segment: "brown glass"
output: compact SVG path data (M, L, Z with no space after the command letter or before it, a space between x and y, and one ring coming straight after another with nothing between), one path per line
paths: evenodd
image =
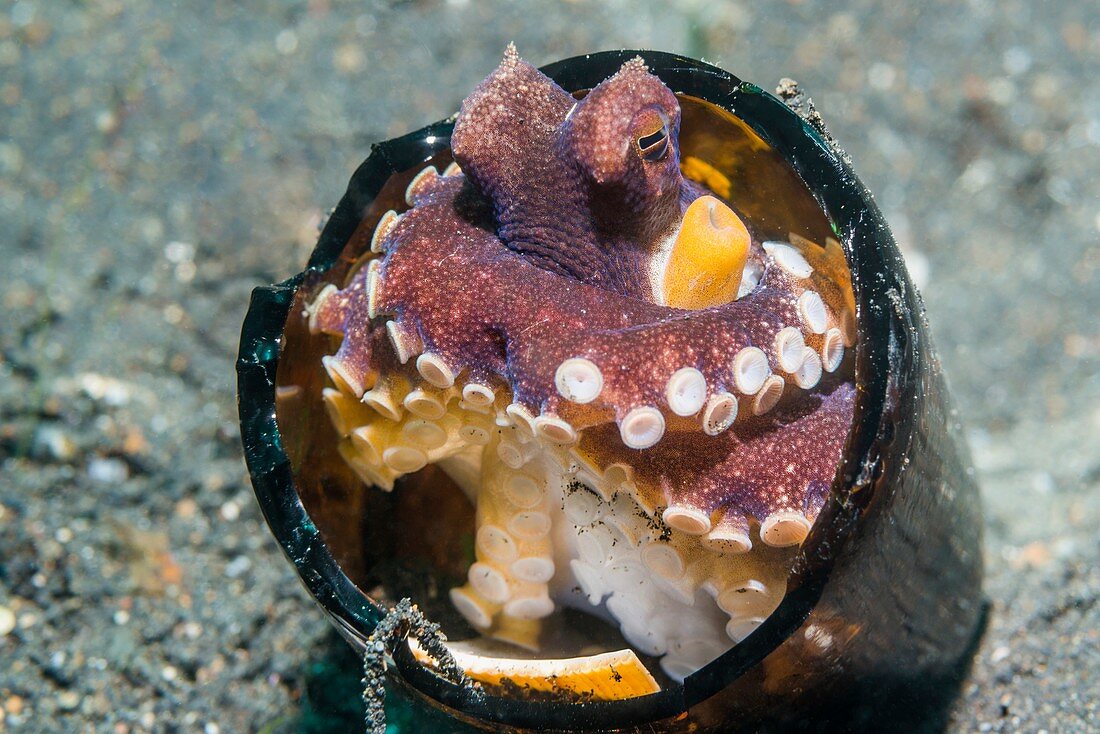
M640 52L655 73L679 93L685 109L682 148L728 175L733 206L747 218L757 236L786 238L791 231L818 242L835 232L850 263L859 323L854 367L858 389L855 421L831 494L796 563L787 595L780 607L754 634L685 681L650 697L575 706L483 696L440 680L397 650L394 682L450 716L493 730L727 731L735 727L897 724L926 719L954 692L983 617L981 590L980 515L977 494L920 306L884 219L840 153L824 135L774 98L704 63L656 52ZM462 624L441 600L472 558L472 509L442 475L429 469L399 484L392 494L362 487L335 452L336 439L319 398L324 379L319 357L336 348L330 339L310 335L302 323L302 308L325 282L345 283L382 211L402 208L404 186L427 158L446 164L447 122L380 146L355 177L304 274L280 286L257 289L243 333L239 369L242 433L254 484L270 525L311 591L353 644L359 647L382 612L379 603L407 593L450 625ZM560 62L544 70L567 89L589 88L637 52L608 52Z

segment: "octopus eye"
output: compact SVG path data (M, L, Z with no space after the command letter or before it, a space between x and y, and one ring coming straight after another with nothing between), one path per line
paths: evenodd
M639 137L637 141L638 148L643 159L649 162L656 162L661 160L666 156L669 146L669 137L667 125L662 125L662 127L653 133Z

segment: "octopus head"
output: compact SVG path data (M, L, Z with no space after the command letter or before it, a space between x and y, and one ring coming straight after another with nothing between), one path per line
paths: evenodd
M651 290L646 263L682 222L683 208L703 191L685 181L680 171L677 144L681 111L675 95L636 58L625 63L619 71L578 100L524 61L510 48L500 66L464 101L452 137L453 156L469 182L493 209L492 227L503 244L539 267L631 296L647 297Z
M641 206L668 192L678 193L681 181L677 143L680 120L680 108L675 96L661 81L650 73L639 57L626 63L619 72L595 88L577 104L563 125L561 143L574 158L580 170L598 187L617 188L633 193L634 206Z

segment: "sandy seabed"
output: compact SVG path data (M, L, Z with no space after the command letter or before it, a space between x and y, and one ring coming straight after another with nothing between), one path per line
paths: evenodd
M371 144L450 114L511 41L535 64L607 47L651 47L702 57L766 88L791 75L809 92L892 224L925 297L932 326L968 434L985 500L990 625L947 730L1085 732L1100 729L1100 542L1100 450L1100 67L1100 6L1081 2L759 3L637 2L506 3L456 2L365 3L21 2L0 6L0 580L0 732L299 731L355 719L355 667L266 531L244 472L235 413L233 360L250 289L299 271L309 253L323 211L334 205Z

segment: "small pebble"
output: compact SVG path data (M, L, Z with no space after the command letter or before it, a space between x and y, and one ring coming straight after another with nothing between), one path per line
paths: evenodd
M95 400L101 401L110 407L119 407L125 405L130 401L132 393L129 385L117 379L94 373L82 373L77 379L79 386L84 393Z
M230 500L223 504L220 509L219 514L223 519L231 522L237 520L240 515L241 509L240 505L236 501Z
M177 517L184 519L191 519L198 513L198 504L192 499L186 498L179 501L175 507L175 513Z
M118 484L124 482L129 476L129 469L123 461L115 458L94 458L88 462L87 471L89 478L96 483L105 484Z
M164 255L169 262L176 264L192 261L195 255L195 246L190 243L178 241L172 241L167 244L164 249Z
M69 437L67 433L57 426L41 425L35 433L34 440L35 449L41 454L58 461L69 461L75 457L77 450L75 442Z
M12 610L5 606L0 606L0 637L5 636L14 630L16 625L16 618Z
M245 556L237 556L226 565L225 573L230 578L238 578L247 572L251 567L251 560Z
M276 36L275 43L277 50L280 54L287 55L294 53L298 47L298 36L293 30L285 29Z

